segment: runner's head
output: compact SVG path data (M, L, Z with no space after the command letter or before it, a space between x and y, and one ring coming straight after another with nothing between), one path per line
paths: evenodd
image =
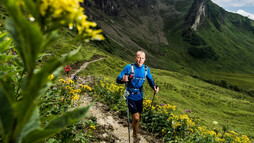
M140 67L143 65L146 59L145 56L145 52L143 51L137 51L136 56L134 57L136 64Z

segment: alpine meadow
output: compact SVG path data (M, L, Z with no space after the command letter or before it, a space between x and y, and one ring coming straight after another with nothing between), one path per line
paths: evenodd
M0 0L0 7L0 143L11 142L29 143L34 142L128 142L127 106L123 95L125 91L125 84L116 84L116 78L125 66L135 62L134 57L139 50L144 51L146 55L145 65L149 66L155 84L161 89L156 95L146 82L144 86L143 112L140 120L141 142L213 142L226 143L230 142L245 143L250 143L254 141L254 30L254 21L238 14L228 12L214 3L210 0L47 0ZM94 114L98 109L103 116L113 116L114 120L113 125L101 124L102 117ZM115 121L127 132L121 134L116 133ZM67 72L65 68L70 65L71 69Z

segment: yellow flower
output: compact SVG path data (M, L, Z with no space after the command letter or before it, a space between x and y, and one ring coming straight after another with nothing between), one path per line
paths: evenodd
M42 16L45 16L46 14L46 12L49 6L49 1L47 0L43 0L41 1L42 3L40 6L40 12Z
M75 92L80 93L81 91L82 90L79 89L75 90Z
M73 100L75 100L75 101L79 99L79 95L75 94L74 95Z
M251 143L250 139L245 135L242 135L241 140L242 138L243 143Z
M90 91L92 91L92 88L87 85L84 85L84 89L86 89Z
M84 1L82 0L42 0L41 2L40 9L40 13L42 17L48 16L50 18L56 19L60 21L60 24L64 24L62 25L68 24L72 28L74 23L76 24L78 31L79 34L82 35L86 38L90 38L94 40L103 40L104 38L100 33L103 31L99 30L94 30L89 28L94 27L98 25L94 22L87 21L87 16L83 14L84 10L80 5L79 2Z
M74 91L75 90L72 90L68 93L71 94L75 94Z
M230 133L232 133L233 135L237 135L239 134L234 131L230 131Z
M63 97L59 99L62 101L65 99Z
M82 88L83 88L85 87L81 84L78 85Z
M225 142L225 141L224 137L222 140L219 136L217 139L216 137L217 142Z
M65 80L63 79L60 79L58 80L62 82L65 83Z
M94 126L90 126L91 129L96 129L96 127Z
M71 84L75 85L74 81L73 81L69 78L68 80L70 84Z
M230 137L233 135L229 133L225 133L225 136Z
M216 132L212 131L207 131L208 134L212 136L216 135Z
M69 29L73 29L73 23L70 23L69 25Z
M181 122L177 122L176 125L176 127L181 126L183 124Z
M101 85L104 89L105 84L103 83L101 83Z
M48 76L48 79L51 80L54 78L54 75L52 74Z

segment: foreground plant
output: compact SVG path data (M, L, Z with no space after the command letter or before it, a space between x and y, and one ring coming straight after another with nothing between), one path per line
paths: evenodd
M10 39L4 40L7 34L5 33L0 35L0 45L1 57L5 63L0 65L0 142L38 142L59 132L67 126L76 122L84 116L88 110L90 106L74 110L66 113L61 116L56 116L45 125L42 126L40 122L39 111L37 99L43 92L47 90L49 80L53 78L51 74L58 75L63 64L69 60L74 55L78 52L79 48L71 53L63 55L61 59L57 58L51 58L39 69L36 62L43 56L43 50L52 42L56 39L57 33L61 28L69 26L76 25L81 38L88 40L93 39L102 40L103 36L99 33L102 31L90 29L96 26L95 23L87 21L82 9L79 5L80 1L74 0L54 0L1 0L1 4L4 6L10 17L5 24L7 30L14 43L14 47L10 47L12 40ZM17 55L10 55L8 51L13 48Z

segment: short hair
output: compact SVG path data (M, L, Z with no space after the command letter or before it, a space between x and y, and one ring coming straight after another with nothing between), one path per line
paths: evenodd
M137 54L140 53L144 53L145 55L145 52L141 50L137 51L135 56L139 55Z

